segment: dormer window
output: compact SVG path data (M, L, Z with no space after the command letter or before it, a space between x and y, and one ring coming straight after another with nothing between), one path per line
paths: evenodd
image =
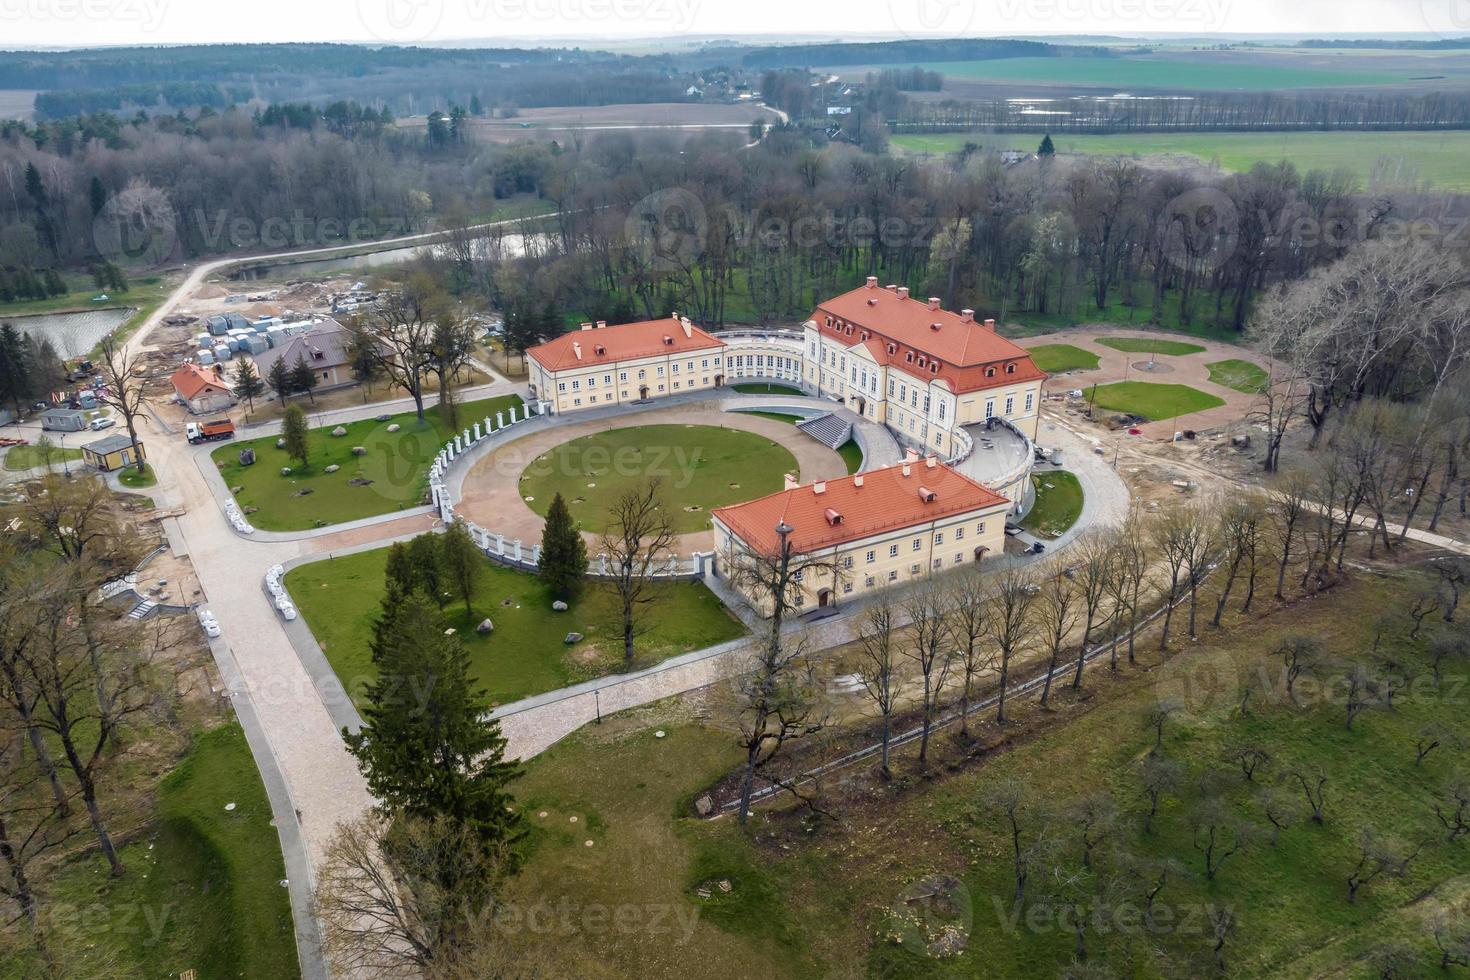
M887 352L890 356L896 354L896 345L891 343L887 345Z
M992 378L996 376L996 371L994 367L987 367L984 375L988 378Z
M939 365L938 362L930 362L930 368L931 374L937 374L938 369Z
M1006 365L1006 374L1014 374L1016 370L1016 363L1010 363Z
M906 353L906 359L907 363L914 363L914 354L911 350Z

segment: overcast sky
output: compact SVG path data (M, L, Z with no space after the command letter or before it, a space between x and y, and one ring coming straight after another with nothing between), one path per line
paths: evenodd
M1006 36L1019 34L1138 33L1413 33L1470 34L1470 0L237 0L0 0L0 47L67 46L108 44L342 40L412 43L505 38L574 39L585 45L631 38L790 33L833 37L841 34Z

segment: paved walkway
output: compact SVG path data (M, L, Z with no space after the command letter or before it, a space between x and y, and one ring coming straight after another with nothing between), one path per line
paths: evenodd
M788 449L795 456L802 482L838 478L848 473L840 454L811 438L793 431L791 424L746 413L720 410L718 401L681 407L671 407L595 421L580 421L576 415L564 416L560 424L542 428L499 446L469 467L462 481L463 495L457 498L456 511L475 524L529 543L540 540L544 519L525 502L519 491L519 478L526 467L553 448L583 436L619 429L655 425L695 425L737 429L764 436ZM705 530L679 535L671 549L683 556L696 551L709 551L713 546L713 531ZM582 534L593 554L598 543L598 533L586 530Z
M1144 435L1156 439L1170 439L1176 431L1186 429L1203 430L1227 425L1245 418L1256 397L1213 382L1209 378L1207 364L1228 359L1243 359L1265 367L1265 361L1260 354L1242 347L1182 334L1127 329L1102 325L1079 328L1018 340L1026 348L1052 344L1068 344L1098 355L1100 359L1097 369L1051 376L1043 387L1048 394L1057 395L1079 388L1085 391L1094 384L1103 385L1125 380L1163 384L1183 384L1223 399L1225 405L1140 426ZM1149 363L1150 355L1120 351L1096 341L1110 336L1154 340L1176 340L1204 347L1204 352L1184 355L1157 355L1153 359L1159 370L1156 374L1137 367Z

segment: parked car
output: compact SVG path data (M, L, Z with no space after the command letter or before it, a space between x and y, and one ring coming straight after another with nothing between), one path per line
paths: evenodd
M90 429L94 431L99 431L111 427L115 425L115 420L110 416L103 416L92 420L89 424Z

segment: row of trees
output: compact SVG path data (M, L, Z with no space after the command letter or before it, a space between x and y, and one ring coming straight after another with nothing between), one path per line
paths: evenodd
M23 408L36 401L49 401L52 394L63 386L65 373L62 361L50 340L43 335L23 333L10 323L0 325L0 403L9 407L18 416Z
M50 475L32 487L18 508L23 530L0 541L0 802L0 894L20 911L43 963L52 968L40 895L61 851L89 836L115 877L129 872L119 850L108 801L128 785L131 758L140 745L174 736L175 675L185 670L170 619L130 620L102 604L99 586L131 569L141 554L137 532L119 519L105 485L99 480L68 481Z

